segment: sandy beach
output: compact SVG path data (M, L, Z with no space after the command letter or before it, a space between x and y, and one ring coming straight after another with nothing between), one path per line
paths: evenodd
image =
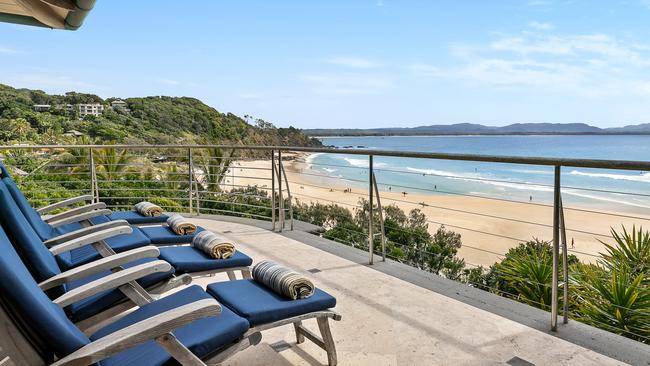
M443 195L432 195L408 191L405 196L400 188L399 192L380 190L381 202L384 206L394 204L407 212L415 208L421 209L430 221L429 232L435 232L442 223L449 229L461 234L463 245L458 254L470 265L491 265L512 247L525 240L535 239L552 240L552 207L541 204L533 204L474 197ZM649 227L650 216L619 214L614 209L601 213L588 212L578 207L565 207L565 216L569 252L586 262L596 261L595 255L605 250L600 240L611 243L610 226L620 229L623 224L629 229L633 225ZM283 161L286 171L292 196L301 202L335 203L353 209L357 206L360 198L368 198L368 188L361 183L349 182L339 178L316 176L324 174L310 169L304 161L307 155L301 154L299 159ZM270 172L270 161L240 161L229 174L233 175L237 186L255 185L271 187ZM225 188L232 183L230 176L224 184Z

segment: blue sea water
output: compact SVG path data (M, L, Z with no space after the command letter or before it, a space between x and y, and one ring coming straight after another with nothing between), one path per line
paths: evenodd
M341 178L351 186L363 185L367 178L368 157L345 154L345 147L364 148L372 150L385 150L493 155L650 161L650 136L571 136L419 136L397 137L336 137L320 138L324 144L341 148L341 154L314 154L309 159L311 170L320 174ZM406 158L376 157L374 161L376 176L382 190L423 194L445 194L479 196L540 203L552 203L553 167L524 165ZM650 172L594 169L564 167L561 175L563 199L566 205L604 209L609 211L630 212L650 214Z

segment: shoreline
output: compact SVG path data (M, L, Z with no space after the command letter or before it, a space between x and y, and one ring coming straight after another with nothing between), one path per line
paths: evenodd
M429 225L429 232L434 233L442 223L448 229L461 234L462 246L458 253L459 257L465 259L467 264L472 266L479 265L488 266L499 260L508 249L517 246L520 242L535 239L551 241L552 235L552 207L540 205L506 201L498 199L436 194L403 193L379 189L382 206L394 204L403 210L407 214L414 208L420 209L427 217ZM622 224L630 228L633 224L645 226L650 225L650 216L636 215L633 219L630 215L613 212L588 212L577 207L565 208L565 216L569 254L575 254L581 261L594 263L599 252L604 252L604 246L598 240L611 243L610 227L620 229ZM332 203L351 209L357 206L360 198L366 198L368 194L367 190L334 177L324 177L302 174L309 164L296 161L294 157L299 157L308 162L315 154L295 153L284 162L292 196L302 203L318 202L327 204ZM237 178L237 185L263 186L259 179L268 178L268 171L258 170L263 167L270 168L270 161L266 160L238 162L236 169L242 169L247 178Z

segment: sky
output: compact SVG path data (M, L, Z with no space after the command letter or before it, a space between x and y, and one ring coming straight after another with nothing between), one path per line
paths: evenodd
M581 122L604 127L650 122L650 0L447 0L208 0L182 1L160 0L99 0L82 28L75 33L0 23L0 83L61 94L70 90L97 94L105 98L164 95L196 97L220 111L261 118L279 125L306 128L342 128L401 127L468 122L499 126L514 123L566 123Z

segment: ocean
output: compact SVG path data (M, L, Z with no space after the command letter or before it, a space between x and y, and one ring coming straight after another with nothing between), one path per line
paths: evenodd
M384 150L495 155L650 161L650 136L598 136L594 135L536 136L411 136L389 137L334 137L320 138L324 144L341 148L341 154L313 154L308 161L311 170L317 174L337 177L353 186L362 186L367 179L367 157L345 154L345 147L363 148L371 150ZM552 203L553 168L544 166L402 158L376 157L373 162L380 189L407 193L477 196L538 203ZM611 211L650 214L650 172L594 169L564 167L561 175L564 206L584 207Z

